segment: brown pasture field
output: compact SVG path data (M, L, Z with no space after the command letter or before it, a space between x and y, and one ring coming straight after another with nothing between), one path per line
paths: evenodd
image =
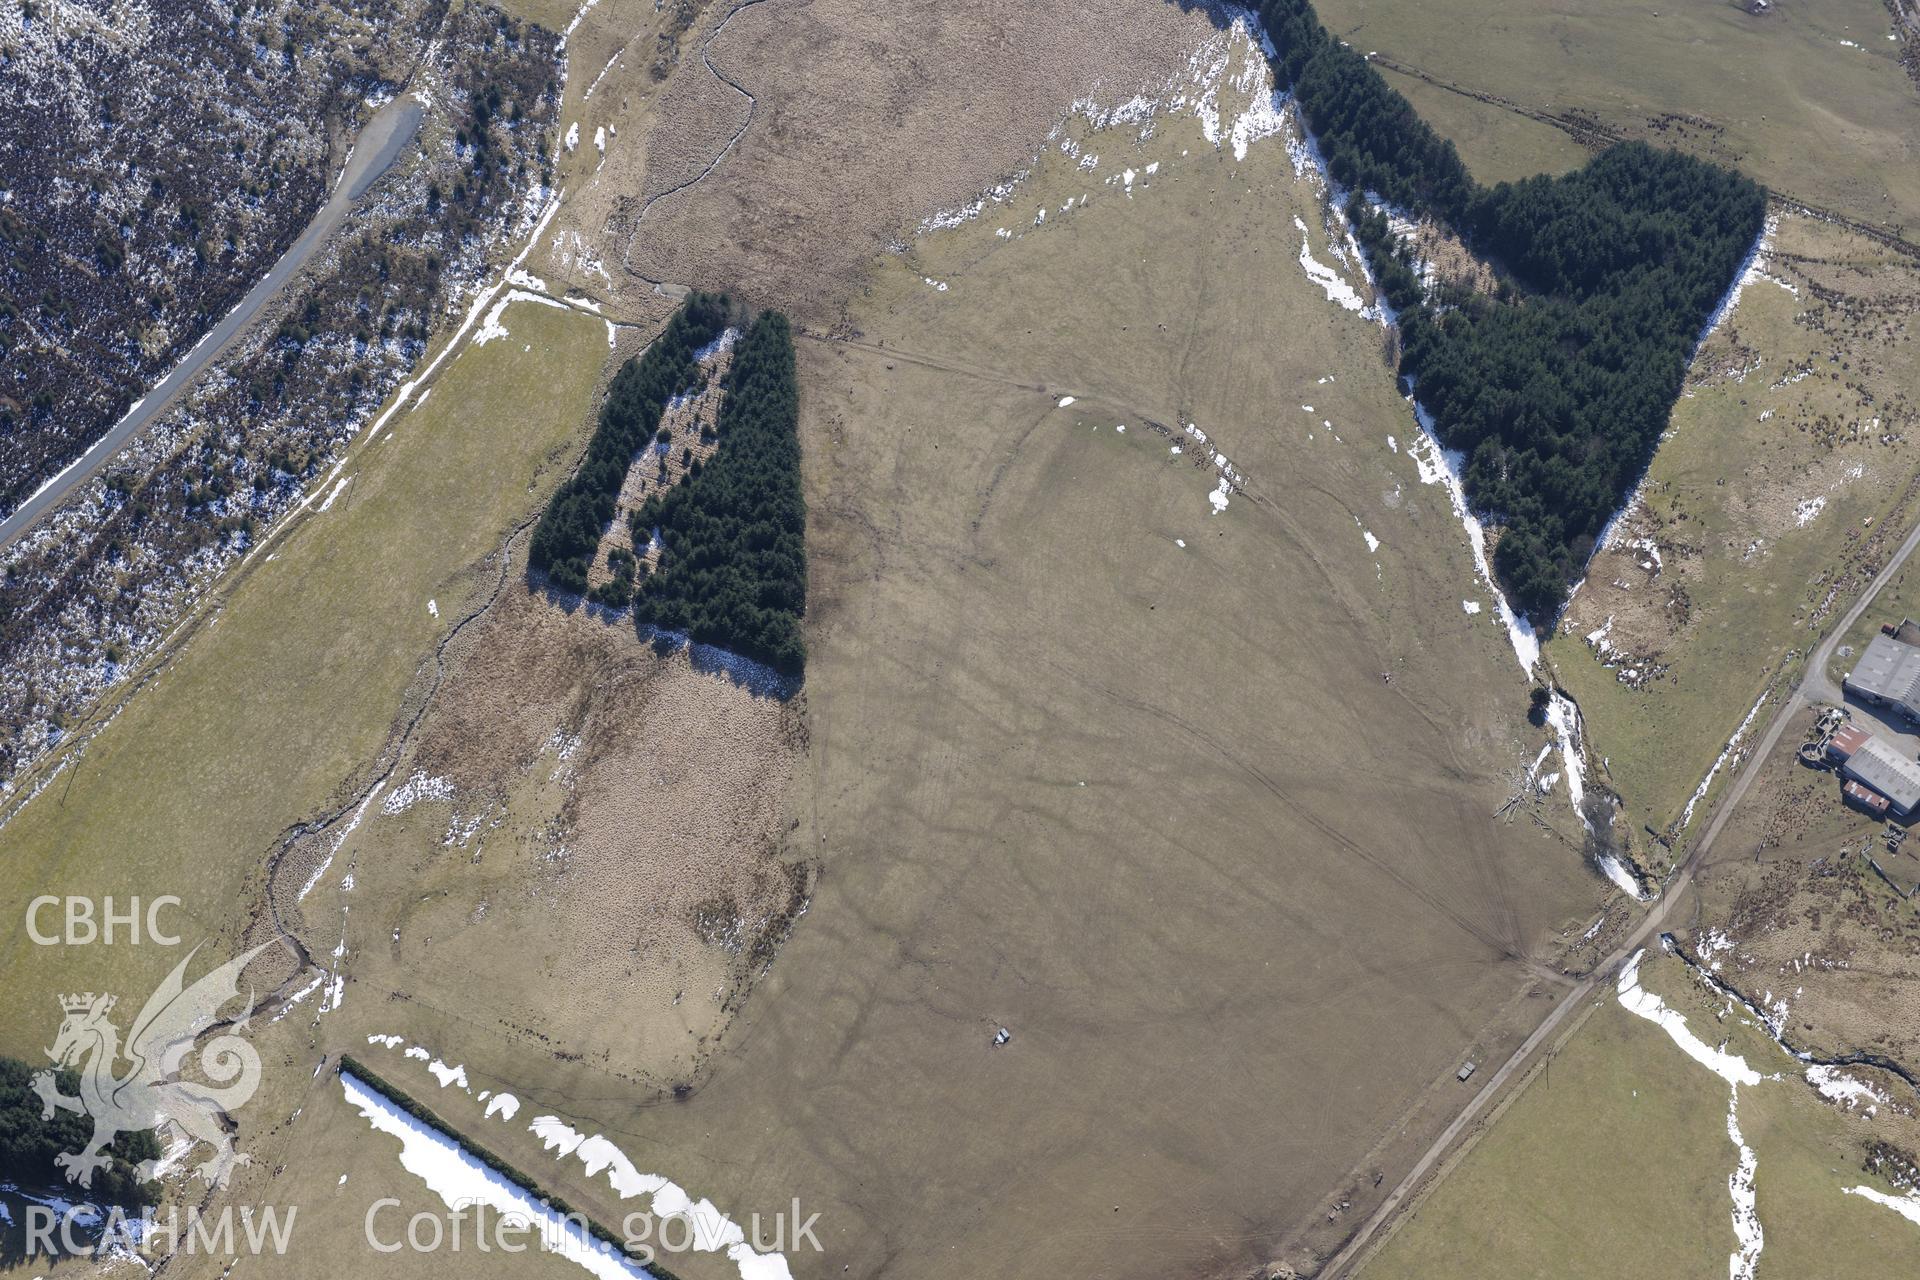
M805 755L792 796L793 843L821 868L806 914L682 1102L469 1021L394 1007L449 1059L476 1063L738 1216L801 1201L821 1213L826 1255L791 1258L797 1274L1153 1274L1234 1270L1322 1251L1448 1110L1461 1057L1497 1058L1525 1032L1562 931L1589 918L1604 891L1558 832L1492 817L1542 739L1524 720L1525 687L1498 626L1460 607L1476 590L1462 537L1443 498L1385 438L1414 431L1379 359L1378 327L1331 305L1300 271L1295 215L1317 228L1322 212L1276 140L1238 161L1203 142L1190 117L1171 119L1137 155L1126 136L1085 141L1116 153L1091 175L1056 157L1006 207L879 262L848 310L854 337L807 336L801 350L813 582ZM1223 514L1209 514L1214 474L1154 429L1197 422L1246 478ZM998 238L1019 220L1091 190L1093 199L1053 225ZM1158 158L1162 169L1130 199L1104 178ZM605 974L517 976L554 999ZM568 1197L617 1209L604 1187L573 1182Z
M419 680L444 626L421 607L433 592L450 620L488 596L506 530L535 510L582 440L605 353L597 322L529 305L508 312L513 340L468 354L476 382L424 409L448 430L474 420L484 459L368 460L358 540L310 535L293 585L262 572L95 749L58 803L46 796L0 837L0 855L26 850L36 884L148 885L155 870L205 873L204 931L234 943L273 905L345 994L324 1016L311 995L265 1033L275 1070L240 1133L255 1159L234 1198L313 1204L317 1231L279 1274L421 1273L363 1247L359 1217L376 1187L424 1208L430 1197L342 1101L329 1064L354 1052L572 1201L613 1222L632 1206L543 1150L524 1121L558 1114L733 1214L818 1209L826 1253L791 1255L795 1275L1241 1275L1278 1258L1307 1267L1333 1250L1463 1102L1458 1064L1502 1060L1558 991L1564 954L1604 899L1563 800L1508 802L1545 739L1443 491L1420 481L1377 323L1333 305L1299 261L1336 262L1319 199L1272 137L1237 158L1175 115L1152 134L1069 126L1086 168L1044 136L1078 96L1113 103L1178 71L1212 24L1171 4L907 11L844 0L758 6L703 9L664 84L647 75L658 15L608 0L575 33L567 117L583 127L560 173L570 195L528 267L641 323L666 315L672 285L727 287L798 320L812 583L807 690L781 705L641 647L629 623L561 609L526 587L511 555L499 600L450 647L430 704ZM0 1011L0 1047L31 1053L56 971L13 939L34 993ZM387 786L445 780L393 814L377 796L349 834L343 816L402 727L410 731ZM308 840L269 878L264 860L286 824L326 812L344 839L304 899L325 852ZM951 230L915 236L919 220L1031 165L1012 199ZM438 1088L421 1065L366 1041L392 1032L467 1070L472 1092ZM405 499L429 474L486 492L485 517ZM640 215L646 199L703 170L734 117L749 123L722 165ZM1194 424L1232 464L1237 484L1220 514ZM730 116L701 49L753 96L752 115ZM484 1117L480 1089L515 1092L521 1124ZM671 1264L687 1280L732 1272L709 1257Z

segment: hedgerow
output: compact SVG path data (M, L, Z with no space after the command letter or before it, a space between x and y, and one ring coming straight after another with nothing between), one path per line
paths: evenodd
M337 1070L343 1075L351 1075L416 1120L444 1134L486 1168L498 1174L559 1216L583 1224L587 1233L625 1256L630 1256L623 1237L559 1196L548 1193L535 1180L479 1142L452 1126L434 1112L350 1054L342 1054ZM672 1273L650 1259L645 1268L660 1280L678 1280Z

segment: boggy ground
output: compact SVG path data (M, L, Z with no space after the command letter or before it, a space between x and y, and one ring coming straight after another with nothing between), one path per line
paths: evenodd
M275 880L282 913L322 958L338 943L349 960L334 960L355 1030L417 1032L414 1006L458 1016L478 1035L496 1035L594 1065L643 1096L691 1084L749 980L767 966L805 900L810 868L783 860L785 794L805 733L798 709L694 668L685 651L664 655L637 639L630 618L577 607L563 611L518 578L450 653L450 673L387 784L362 807L360 819L306 842Z
M605 57L615 59L606 77L576 109L583 128L575 164L591 173L552 229L557 258L567 256L583 287L612 292L628 310L659 305L653 284L727 289L816 325L832 325L871 258L933 209L961 204L1030 158L1037 136L1082 96L1121 102L1141 83L1158 82L1184 62L1208 16L1179 4L1110 0L1059 9L999 2L958 11L942 6L900 6L853 0L708 4L680 43L680 63L663 85L646 71L651 48L651 17L618 19L618 0L605 0L612 13L591 10L576 42L577 82L592 84ZM613 130L603 160L591 141L602 125ZM597 268L579 266L578 245Z

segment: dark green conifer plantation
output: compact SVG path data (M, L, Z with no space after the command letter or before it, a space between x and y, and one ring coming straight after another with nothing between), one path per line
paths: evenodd
M632 602L636 621L753 659L785 675L799 676L806 657L800 627L806 596L805 511L799 468L797 369L790 328L784 315L766 311L751 323L735 347L712 437L718 441L708 461L693 460L678 485L653 495L630 517L634 544L644 547L657 532L662 547L656 570L642 575L634 555L618 548L608 556L613 581L595 591L595 601L617 607ZM627 470L654 440L670 398L699 389L703 375L694 356L736 317L727 297L695 293L645 353L628 362L615 377L596 432L579 470L555 495L535 529L530 546L531 566L564 591L585 593L588 568L613 513Z
M634 604L638 620L744 655L788 675L799 675L806 655L799 625L806 597L805 512L799 469L797 372L789 323L779 312L765 312L756 319L736 345L717 420L718 445L712 457L673 488L652 497L633 516L634 541L641 546L656 529L663 547L659 569L643 581Z
M90 1141L94 1126L90 1116L57 1108L51 1117L44 1117L42 1100L33 1087L34 1068L16 1059L0 1056L0 1181L15 1182L31 1190L66 1187L65 1174L54 1162L57 1155L81 1151ZM158 1202L158 1183L139 1181L136 1165L159 1157L162 1151L152 1129L122 1132L105 1150L109 1163L95 1172L86 1190L73 1189L71 1198L135 1211ZM72 1069L60 1069L55 1076L61 1094L71 1097L79 1092L78 1076Z
M1360 54L1329 35L1306 0L1267 0L1261 15L1274 46L1276 78L1290 86L1336 181L1352 192L1347 213L1401 329L1401 372L1411 378L1443 444L1468 456L1464 482L1469 501L1503 525L1493 564L1514 607L1540 622L1557 613L1604 525L1649 463L1682 383L1697 337L1734 279L1765 220L1765 191L1738 173L1687 156L1634 143L1611 147L1578 172L1483 188L1473 180L1449 141L1440 138ZM1429 298L1386 223L1361 197L1369 192L1408 212L1435 217L1519 285L1496 296L1447 287Z
M692 293L656 340L641 355L626 361L613 380L594 435L579 469L555 494L535 528L529 547L530 564L560 589L577 594L586 592L588 569L602 534L613 519L619 492L634 457L652 440L668 400L697 386L701 375L694 354L718 336L728 323L731 306L725 295Z

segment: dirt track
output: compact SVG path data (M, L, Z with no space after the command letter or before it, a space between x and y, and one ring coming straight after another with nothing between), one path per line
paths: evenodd
M1721 832L1767 764L1784 732L1807 703L1840 703L1841 692L1825 674L1835 646L1920 544L1920 526L1915 527L1853 606L1830 629L1812 655L1794 692L1781 703L1737 778L1721 798L1707 828L1638 926L1601 966L1567 993L1518 1049L1488 1079L1483 1087L1426 1151L1390 1195L1321 1273L1328 1280L1345 1275L1373 1237L1399 1213L1466 1129L1479 1118L1496 1095L1526 1068L1536 1051L1601 986L1611 983L1626 960L1661 931L1674 904L1681 901Z

